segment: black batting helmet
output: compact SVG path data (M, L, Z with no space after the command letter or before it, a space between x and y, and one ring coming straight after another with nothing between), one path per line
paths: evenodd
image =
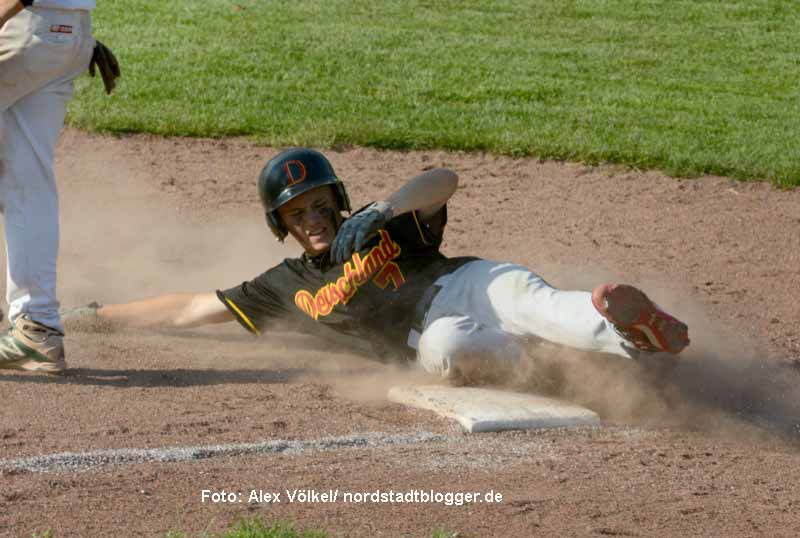
M294 148L283 151L269 160L261 172L258 182L259 195L265 210L268 225L279 241L283 241L288 233L287 228L278 216L277 209L299 195L320 186L331 185L335 194L339 211L351 211L350 204L344 184L337 178L332 166L325 156L315 150L304 148Z

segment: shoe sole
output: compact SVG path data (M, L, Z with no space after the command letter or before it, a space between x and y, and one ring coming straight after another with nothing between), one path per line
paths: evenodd
M56 362L45 362L26 359L22 359L20 360L0 363L0 369L18 370L47 373L53 375L62 375L66 369L66 363L63 359Z
M639 289L628 285L604 285L592 292L592 300L595 308L614 325L623 330L636 330L642 333L653 346L664 351L675 354L683 350L690 342L688 336L688 327L682 322L663 311L656 305Z

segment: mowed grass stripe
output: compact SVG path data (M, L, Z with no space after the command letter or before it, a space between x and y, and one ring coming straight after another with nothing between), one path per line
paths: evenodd
M800 15L793 2L756 0L736 2L710 1L373 1L279 2L256 0L176 0L170 3L106 0L95 14L96 35L116 50L125 74L113 99L103 96L100 83L81 78L69 121L82 128L116 132L150 132L167 135L212 136L248 135L272 145L306 144L320 146L352 144L391 148L446 148L597 162L615 162L641 168L658 168L677 175L715 174L771 180L784 185L800 185L797 127L800 123Z

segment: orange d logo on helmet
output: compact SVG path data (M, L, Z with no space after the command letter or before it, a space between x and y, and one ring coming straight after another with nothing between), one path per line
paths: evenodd
M307 171L305 165L300 160L292 160L284 163L284 170L288 179L287 186L290 186L303 181L307 178Z

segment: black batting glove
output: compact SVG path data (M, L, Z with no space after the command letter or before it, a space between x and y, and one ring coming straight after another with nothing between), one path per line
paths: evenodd
M96 41L89 67L89 73L93 78L95 75L95 67L99 71L103 81L106 93L110 95L116 85L115 79L121 75L118 61L112 51L99 41Z
M331 260L335 263L342 263L350 258L353 253L361 250L365 243L393 217L392 207L387 202L375 202L346 220L338 231L336 236L331 246Z

